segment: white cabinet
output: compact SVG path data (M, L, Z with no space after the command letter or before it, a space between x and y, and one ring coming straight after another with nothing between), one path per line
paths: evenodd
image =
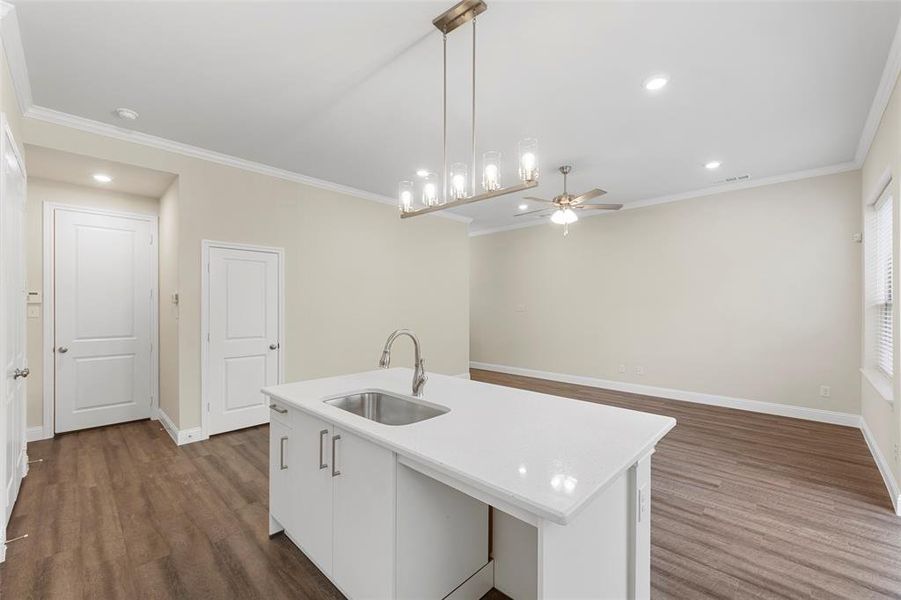
M292 461L293 473L291 483L295 500L291 527L287 528L292 539L323 572L330 574L332 570L333 544L332 532L333 512L332 498L333 490L330 447L332 432L329 424L292 409L291 413L294 435Z
M270 405L270 534L283 528L289 537L346 596L353 600L408 598L423 600L443 598L487 562L487 505L398 464L396 453L352 433L273 399Z
M333 571L334 578L345 595L355 599L382 599L394 597L395 480L396 462L394 453L338 428L334 428L335 453L333 458L337 474L333 480L333 538L334 542Z
M270 513L302 551L352 599L394 597L394 513L396 460L394 453L309 415L274 402L270 430Z
M293 431L290 425L288 409L276 403L270 403L270 410L271 415L270 424L270 456L269 483L270 515L277 523L270 522L270 535L282 529L291 530L293 525L292 520L294 513L294 499L292 477L293 473L291 452L293 447L292 436Z

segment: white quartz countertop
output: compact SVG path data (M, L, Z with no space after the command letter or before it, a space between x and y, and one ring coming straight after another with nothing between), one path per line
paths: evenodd
M412 369L396 368L285 384L264 388L263 393L390 449L538 517L562 524L568 523L585 504L643 456L677 423L673 418L431 373L422 400L450 408L450 412L421 422L399 426L383 425L324 403L323 399L340 394L373 388L410 396Z

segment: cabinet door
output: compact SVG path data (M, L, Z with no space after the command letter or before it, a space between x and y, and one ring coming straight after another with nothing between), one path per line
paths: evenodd
M269 510L271 518L275 519L282 528L290 530L293 500L290 477L292 470L290 453L292 449L292 429L282 420L272 419L270 423L270 433ZM274 533L280 529L270 523L270 534Z
M295 504L292 508L292 526L288 530L290 537L313 562L326 574L332 574L332 520L331 428L328 424L302 412L292 410L295 442L292 457L293 476L291 480Z
M396 461L394 453L336 427L333 434L335 442L335 475L333 479L334 508L333 529L334 550L333 557L333 577L344 593L354 600L394 598L394 558Z

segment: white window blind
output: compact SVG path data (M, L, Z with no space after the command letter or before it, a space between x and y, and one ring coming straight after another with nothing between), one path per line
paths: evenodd
M893 259L893 212L892 199L887 190L873 206L869 236L871 240L869 256L870 301L869 306L872 336L871 341L872 362L879 371L891 378L893 374Z

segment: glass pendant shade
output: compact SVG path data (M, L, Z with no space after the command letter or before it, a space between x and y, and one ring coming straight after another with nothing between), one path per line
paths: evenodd
M569 208L564 209L559 209L552 214L551 221L556 224L567 225L578 221L578 216L575 211Z
M496 151L488 151L483 154L482 186L485 191L495 191L501 188L500 172L501 166L501 153Z
M437 177L433 174L430 173L423 178L421 198L421 203L426 207L434 206L439 203L438 188L438 184Z
M536 139L532 138L527 138L520 141L518 146L519 150L519 175L522 181L527 183L537 180L539 175L538 156L538 143Z
M413 210L414 188L413 182L408 180L402 180L398 186L398 204L399 210L403 213L410 212Z
M466 165L462 163L452 163L450 171L450 177L449 194L450 200L458 200L466 197L467 188L468 170Z

